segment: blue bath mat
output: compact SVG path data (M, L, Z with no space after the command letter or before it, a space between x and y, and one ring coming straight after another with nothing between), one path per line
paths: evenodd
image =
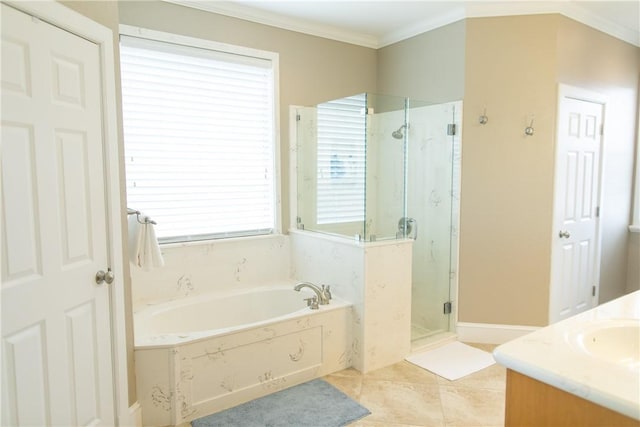
M316 379L237 406L203 418L192 421L192 427L339 427L344 426L370 414L370 411L322 379Z

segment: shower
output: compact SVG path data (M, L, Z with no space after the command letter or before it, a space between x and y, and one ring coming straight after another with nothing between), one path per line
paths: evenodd
M392 132L392 134L393 138L398 139L403 139L404 137L402 130L407 128L407 125L405 124L404 123L401 127L396 130Z
M411 239L411 286L410 329L412 346L417 348L439 340L443 334L454 334L456 318L449 311L449 306L456 307L455 300L457 293L460 136L447 134L448 125L460 123L462 101L439 104L399 97L371 94L359 94L345 98L328 101L313 107L297 107L296 112L301 119L291 123L296 126L296 209L294 227L307 232L318 232L356 240L361 243ZM342 135L337 143L335 135Z

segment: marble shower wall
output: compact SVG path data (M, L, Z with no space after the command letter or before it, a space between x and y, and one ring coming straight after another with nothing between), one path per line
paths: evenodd
M410 351L411 262L413 240L387 241L361 243L353 240L315 233L291 231L292 275L295 279L330 285L334 294L353 303L353 339L351 347L353 366L363 373L401 361Z

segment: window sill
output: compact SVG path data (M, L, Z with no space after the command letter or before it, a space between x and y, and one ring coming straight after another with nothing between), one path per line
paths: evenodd
M248 242L259 240L272 239L279 239L285 236L283 233L273 233L271 234L223 238L217 239L201 240L184 242L166 243L161 243L160 246L163 249L169 249L187 247L191 247L204 246L218 244L228 244Z

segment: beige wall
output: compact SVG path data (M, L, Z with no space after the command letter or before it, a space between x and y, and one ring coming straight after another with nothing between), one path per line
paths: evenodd
M289 187L288 164L289 130L288 113L290 105L303 105L310 106L325 101L359 93L376 91L376 50L285 30L158 1L128 2L120 2L120 23L145 28L270 51L279 53L280 69L280 122L283 217L282 223L285 232L289 223Z
M105 26L114 31L114 42L118 41L117 31L119 18L118 13L118 6L117 2L109 1L86 1L60 0L59 2L81 14L86 16L95 21Z
M465 21L459 21L391 45L378 50L377 68L378 72L378 93L389 95L404 96L433 103L440 103L461 100L464 94Z
M546 325L550 270L550 239L552 200L554 146L554 124L556 109L556 65L555 46L559 15L537 15L531 16L468 19L466 29L466 65L463 119L459 298L459 321L467 322L525 325ZM535 136L525 136L524 130L534 115ZM485 110L489 120L486 125L479 125L478 118Z
M548 321L548 300L550 272L555 123L558 83L569 84L605 94L608 98L605 115L603 200L601 205L603 242L599 300L603 302L624 294L626 285L628 228L631 210L635 129L640 49L560 15L538 15L467 19L464 112L464 129L461 210L461 238L459 304L459 321L468 322L527 325L546 325ZM525 138L523 131L530 118L535 116L535 136ZM476 121L486 107L489 122L483 126Z
M640 290L640 232L630 233L629 239L628 256L627 282L626 291L628 293L639 290Z
M640 75L640 48L631 45L565 17L561 17L557 44L558 82L580 87L604 94L607 98L605 121L603 164L603 196L601 212L602 224L602 253L599 302L603 303L626 293L627 255L630 234L628 228L631 222L635 147L637 143L636 134L638 79Z

